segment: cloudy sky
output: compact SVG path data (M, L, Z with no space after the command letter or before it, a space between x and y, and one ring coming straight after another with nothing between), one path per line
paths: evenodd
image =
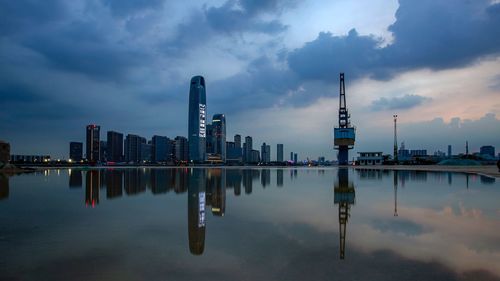
M209 115L226 113L228 139L237 134L254 136L254 146L264 142L271 143L274 158L276 143L285 143L285 155L291 150L299 152L299 158L324 156L334 160L332 129L337 122L338 100L338 72L345 72L347 104L357 131L356 151L392 151L392 114L399 114L399 138L408 148L446 151L446 144L452 144L454 153L464 152L467 139L473 152L489 143L500 150L500 2L488 0L431 0L411 1L365 0L361 1L273 0L170 1L166 0L44 0L0 0L0 138L11 142L13 154L47 154L66 159L70 141L84 141L86 124L101 124L101 137L109 130L138 134L149 138L153 135L186 136L189 82L193 75L203 75L207 82L207 106Z

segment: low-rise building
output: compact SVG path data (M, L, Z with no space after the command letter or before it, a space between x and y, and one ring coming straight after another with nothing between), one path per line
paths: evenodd
M383 161L383 157L382 152L358 152L359 156L357 158L359 165L381 165Z

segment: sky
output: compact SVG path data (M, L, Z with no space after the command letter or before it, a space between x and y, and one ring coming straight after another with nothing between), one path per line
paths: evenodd
M456 154L465 152L465 140L469 141L470 152L478 151L481 145L494 145L500 151L500 1L480 0L432 0L412 1L362 0L358 1L270 0L171 1L165 0L85 0L64 1L0 0L0 139L10 142L12 154L48 154L56 158L68 158L70 141L84 141L86 124L100 124L102 140L108 130L140 135L149 139L154 135L187 136L189 80L192 76L201 75L206 79L208 117L220 112L226 115L228 141L236 134L253 136L254 149L259 149L262 142L271 144L272 160L276 157L276 143L284 143L286 156L291 151L298 152L299 159L336 158L331 130L338 122L339 72L345 72L347 106L357 133L355 149L349 153L351 158L359 151L380 151L391 153L393 145L393 114L398 114L398 142L404 141L407 148L446 151L449 143Z

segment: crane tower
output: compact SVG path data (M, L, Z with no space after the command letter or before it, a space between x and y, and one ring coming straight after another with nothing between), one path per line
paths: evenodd
M338 128L334 128L334 145L338 152L338 165L348 165L348 150L353 148L355 141L355 128L351 126L350 121L350 115L348 112L346 105L345 89L344 78L344 73L340 73L340 84L339 107L339 114L338 118L339 122Z

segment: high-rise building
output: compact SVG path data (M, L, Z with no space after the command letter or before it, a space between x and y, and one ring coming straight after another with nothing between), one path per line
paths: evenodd
M107 134L107 160L110 161L115 162L119 162L123 161L123 134L118 132L112 131L108 131Z
M83 158L83 143L79 142L70 142L70 146L69 159L73 160L71 161L80 162Z
M165 162L171 160L170 158L172 147L171 148L171 143L169 138L165 136L158 136L156 135L152 137L152 161L157 163L161 162Z
M264 142L261 147L261 161L264 163L269 163L270 161L270 145L268 145Z
M298 162L298 157L297 153L294 153L294 157L293 160L296 165Z
M88 125L86 128L86 157L89 162L99 162L100 152L100 126L95 125L91 124L93 125Z
M151 162L152 154L152 144L150 143L145 143L145 142L140 144L140 151L139 160L144 163Z
M207 123L206 128L206 153L208 154L212 154L214 153L215 137L215 133L212 124Z
M141 144L146 143L146 139L137 135L129 134L128 134L125 139L125 160L128 162L132 162L137 163L141 161Z
M279 162L283 162L284 160L284 148L283 144L277 144L277 156L276 161Z
M204 162L206 159L206 97L206 90L205 79L201 76L196 76L191 79L189 98L188 134L189 152L189 160L195 162Z
M237 148L241 148L241 135L237 134L234 137L234 141L236 149Z
M221 159L224 163L226 159L226 124L225 115L223 114L215 114L212 119L212 128L214 141L213 148L213 153L220 156Z
M260 154L258 150L251 150L250 155L250 161L248 162L252 163L256 163L260 162L260 157L259 153Z
M101 162L103 162L107 161L107 142L105 141L100 141L100 156L99 158Z
M293 161L293 154L294 156L293 152L290 152L290 161Z
M245 136L244 150L243 155L244 153L244 161L247 162L252 162L252 158L253 142L252 137L248 136L246 138Z
M175 157L177 161L188 161L189 157L189 148L190 150L189 142L186 138L181 136L177 136L175 139Z
M452 154L452 146L450 145L448 145L448 153L447 154L448 158L451 158Z
M485 145L487 146L481 146L480 149L480 154L484 155L488 155L492 157L493 159L495 156L495 147L494 147L490 145Z

